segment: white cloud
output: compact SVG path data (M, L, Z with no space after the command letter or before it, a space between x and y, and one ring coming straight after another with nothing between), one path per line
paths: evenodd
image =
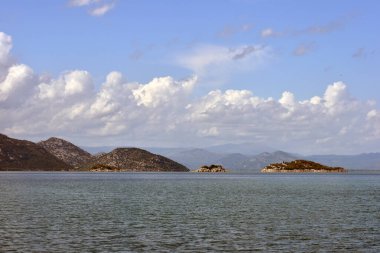
M155 78L149 84L141 85L132 91L133 96L139 106L143 105L146 107L150 107L155 108L159 106L171 106L172 102L178 99L182 99L184 94L185 95L192 91L193 88L197 79L196 77L180 82L173 80L173 78L168 76L168 77Z
M374 102L361 101L351 96L345 83L340 81L327 86L325 92L301 101L297 100L296 94L286 90L278 99L258 97L251 90L212 90L203 97L199 97L196 88L199 81L196 76L185 80L177 80L169 76L156 78L146 83L129 82L118 72L110 72L99 89L95 88L90 73L82 70L67 71L55 78L41 78L28 66L20 64L3 67L5 76L0 82L0 132L21 138L44 138L56 135L67 137L74 141L78 137L82 141L81 145L147 145L163 146L167 145L186 146L211 145L213 141L222 142L251 142L264 143L270 146L296 152L316 153L378 151L369 149L380 148L380 114ZM247 47L239 47L234 49L212 48L221 54L217 56L207 55L203 63L200 59L193 59L196 66L207 68L208 64L215 64L245 60L257 52ZM5 47L12 48L9 42Z
M45 82L38 84L39 92L38 96L42 99L53 99L66 98L72 96L76 96L87 95L92 89L93 84L90 76L88 72L86 71L75 70L75 71L66 72L57 79L55 80L49 80L48 84Z
M272 57L271 49L268 47L260 45L244 45L233 47L227 47L215 45L197 45L190 50L181 54L177 55L176 60L180 66L190 70L198 75L201 80L208 79L221 79L217 81L223 82L230 75L254 70L268 61Z
M367 113L367 118L370 119L375 118L378 114L377 110L374 109L370 111Z
M280 98L279 102L282 106L286 108L290 111L292 111L296 105L295 96L290 92L287 91L283 93L281 98Z
M99 17L104 15L112 9L113 9L115 5L115 1L107 0L70 0L69 2L69 6L74 7L87 7L88 9L88 13L93 16Z
M274 31L272 28L265 28L267 29L263 29L261 32L261 37L267 38L268 37L272 37L279 36L282 34L279 32Z
M6 76L4 80L0 84L0 105L5 107L12 106L17 106L18 103L23 101L27 99L32 93L35 88L35 77L33 72L31 68L25 65L21 64L19 65L14 65L9 68Z
M104 4L98 7L92 9L88 12L93 16L102 16L108 12L114 7L114 3L106 3L108 4Z
M12 47L12 37L2 32L0 32L0 67L5 65L8 64L9 58L9 54Z
M78 7L85 6L99 2L99 0L70 0L69 3L70 6L74 6Z
M298 102L293 94L285 91L278 102L270 98L266 99L254 96L250 91L230 90L225 92L213 91L199 101L188 108L191 113L190 121L195 122L201 129L201 133L206 133L209 126L217 127L219 135L226 140L244 142L248 137L250 141L262 142L273 145L285 146L293 151L302 152L343 152L353 152L356 148L351 145L361 142L364 136L375 136L379 139L380 125L373 124L376 116L376 111L368 110L373 106L354 99L350 96L344 83L338 82L328 86L323 97L315 96L308 100ZM374 139L368 141L374 143Z

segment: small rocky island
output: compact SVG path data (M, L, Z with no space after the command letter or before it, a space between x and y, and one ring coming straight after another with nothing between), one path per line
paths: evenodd
M295 161L278 163L273 163L265 167L260 171L263 173L339 173L346 172L346 169L345 169L341 167L331 167L320 164L315 162L304 160L293 160Z
M202 166L198 169L193 172L207 172L216 173L223 172L227 172L227 170L221 165L215 165L213 164L209 166L205 165Z

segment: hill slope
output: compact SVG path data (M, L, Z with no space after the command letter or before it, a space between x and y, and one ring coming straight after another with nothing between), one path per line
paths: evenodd
M23 140L19 140L7 137L7 136L0 134L0 170L5 171L10 170L15 171L28 170L32 170L36 171L41 170L48 170L52 171L57 170L67 170L72 169L72 167L51 154L44 148L32 142Z
M52 137L47 140L37 143L39 146L43 147L50 153L66 163L74 167L77 167L90 161L92 157L90 153L89 153L69 142L65 140L53 137Z
M83 169L90 170L96 169L101 171L104 170L109 170L111 169L125 171L162 171L183 172L190 171L185 166L167 158L159 155L153 154L145 150L136 148L118 148L110 152L97 157L87 164L83 166Z

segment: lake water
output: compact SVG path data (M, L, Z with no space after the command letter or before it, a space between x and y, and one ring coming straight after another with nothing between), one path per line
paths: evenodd
M380 252L380 174L305 175L243 174L150 173L0 173L0 251L39 252L153 252L207 252L220 251L225 252L248 251L279 252Z

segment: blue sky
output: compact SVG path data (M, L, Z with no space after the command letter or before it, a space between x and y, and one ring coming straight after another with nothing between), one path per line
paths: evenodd
M136 145L150 145L175 146L186 140L194 140L194 146L203 145L205 141L214 144L246 140L256 142L271 140L272 132L267 132L253 123L260 114L255 103L248 109L241 108L235 103L228 100L227 90L233 90L245 98L239 91L250 91L250 96L247 101L257 98L266 101L271 98L285 108L280 101L286 92L292 93L291 98L298 104L317 96L327 101L326 93L329 86L341 81L343 86L334 86L350 104L360 103L361 107L349 112L341 112L343 118L352 113L351 118L335 124L336 130L322 132L317 136L307 136L307 132L314 132L306 124L304 137L294 137L293 132L301 130L287 125L284 130L278 129L275 136L281 139L280 148L291 148L298 143L308 146L309 152L335 152L324 147L321 143L333 138L338 153L380 151L379 145L372 141L380 139L379 127L380 76L379 69L380 36L378 32L380 1L358 1L336 0L331 1L269 0L180 1L108 0L36 1L2 0L0 11L0 32L11 38L11 50L5 50L7 54L2 75L3 87L12 85L4 81L12 65L24 64L33 70L34 88L24 98L40 97L46 100L46 94L58 94L68 90L66 85L59 82L72 72L79 78L77 91L92 97L87 103L67 97L60 97L66 106L50 105L55 116L59 112L88 107L78 114L100 128L89 132L82 132L81 125L62 128L59 120L67 121L65 116L58 120L50 115L40 119L49 126L44 133L37 127L30 129L25 117L21 116L22 108L31 107L11 99L10 89L3 88L3 115L9 114L9 107L21 115L9 121L2 118L1 131L16 137L43 138L50 134L59 135L89 145L102 145L108 142L123 144L127 140ZM166 134L162 139L154 137L156 133L147 129L140 133L136 130L142 127L137 123L144 119L127 118L131 109L113 96L102 105L111 104L120 106L118 111L109 112L108 119L97 120L102 116L86 115L100 96L108 75L116 71L122 75L119 86L128 87L124 99L134 99L138 109L154 105L154 110L140 111L149 119L160 119L151 123L153 127L159 125ZM214 91L220 91L219 101L225 106L222 117L228 117L230 113L240 113L247 121L236 119L235 124L245 126L234 134L227 124L207 113L209 121L196 117L192 108L210 98L209 93ZM195 77L194 86L183 97L187 104L179 105L177 101L170 101L169 97L178 95L184 81ZM346 128L355 129L359 148L353 149L344 139L334 140L338 131L350 133ZM176 142L178 136L184 136L183 132L174 130L190 118L197 131L189 134L180 142ZM366 131L359 131L357 122L367 117L369 112L373 120ZM188 117L166 129L173 118L163 119L162 115L172 115L174 119L179 119L178 113ZM290 119L299 121L302 108L288 109L291 114ZM171 84L152 83L155 78L171 76ZM180 106L183 110L177 111L163 110L165 106ZM147 96L148 90L156 93L143 98L137 95L139 86L143 95ZM19 94L32 88L25 83L25 87L13 92ZM85 71L90 78L82 84L84 72L74 71ZM148 104L146 99L161 101L162 105L158 103ZM114 128L105 127L112 117ZM95 143L93 137L105 130ZM330 116L325 110L326 122L330 122ZM271 114L275 107L263 112ZM131 136L127 129L137 132ZM274 124L273 118L267 124ZM369 139L366 144L361 139ZM243 111L236 111L238 106ZM339 148L344 143L347 147Z

